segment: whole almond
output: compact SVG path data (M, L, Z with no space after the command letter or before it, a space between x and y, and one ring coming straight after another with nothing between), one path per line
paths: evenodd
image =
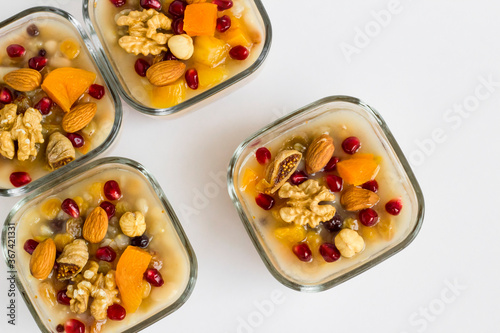
M357 211L375 206L379 201L379 196L375 193L371 191L365 189L354 187L350 187L342 192L340 202L344 209L352 212Z
M30 261L30 269L32 276L39 280L43 280L47 278L50 274L53 268L55 262L56 254L56 245L52 239L49 238L39 244L38 245L32 254Z
M181 77L184 73L186 66L183 62L176 60L168 60L159 62L151 66L147 71L146 75L150 83L155 86L164 86L170 84L174 82Z
M92 243L97 243L101 242L104 238L107 232L108 226L108 218L107 214L104 209L100 207L96 207L87 217L83 227L82 234L83 238Z
M10 87L16 90L23 92L27 92L32 91L38 88L41 84L42 80L42 76L39 71L33 69L27 68L23 68L21 69L15 70L6 74L3 79Z
M307 174L313 174L319 171L324 168L333 155L335 147L334 148L333 139L329 135L323 134L312 141L307 150L305 159L306 169Z
M73 133L78 131L84 128L91 122L95 115L97 111L97 104L92 102L88 103L79 104L71 108L70 112L65 114L62 120L62 126L64 130L69 133Z

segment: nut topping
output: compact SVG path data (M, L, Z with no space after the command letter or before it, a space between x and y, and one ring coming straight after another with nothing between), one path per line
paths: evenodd
M313 140L306 152L305 160L306 166L306 170L308 174L313 174L323 169L326 165L333 155L334 151L334 147L333 140L328 134L324 134Z
M91 122L95 115L97 111L97 104L92 102L90 103L85 103L77 105L71 108L70 112L65 114L62 120L62 127L66 132L70 133L74 133L84 128Z
M29 92L34 90L40 86L42 82L42 76L39 71L33 69L27 68L23 68L7 73L3 78L6 84L7 84L12 88L19 91L24 92Z
M325 186L320 186L317 180L309 180L297 186L286 183L282 186L278 193L281 198L288 198L287 207L280 208L280 217L286 222L290 223L292 222L301 225L309 224L310 227L315 228L322 222L330 220L335 214L336 210L334 206L329 204L319 204L321 203L334 201L335 197Z
M50 274L53 268L55 260L56 254L56 247L54 242L52 239L48 238L37 246L32 255L30 261L30 269L32 276L39 280L43 280L47 278Z
M137 211L135 213L129 212L125 212L120 219L119 223L122 231L126 236L131 237L135 237L140 236L145 233L146 228L146 224L144 216L141 212Z
M379 201L379 196L375 193L371 191L365 189L354 187L350 187L342 192L340 202L345 210L353 212L368 208L375 206Z
M183 62L175 60L169 60L160 62L153 65L147 70L146 75L150 83L155 86L164 86L170 84L174 82L181 77L184 73L186 66Z
M92 243L97 243L101 242L104 238L107 232L108 226L108 218L105 210L100 207L96 207L88 216L84 224L82 232L83 238Z
M365 244L363 239L356 231L349 229L342 229L339 233L335 238L335 245L340 252L342 256L348 258L352 257L356 254L363 250Z

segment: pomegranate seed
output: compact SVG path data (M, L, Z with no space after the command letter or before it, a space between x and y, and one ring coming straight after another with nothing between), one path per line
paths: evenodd
M133 246L136 246L142 248L146 248L149 244L150 240L148 236L144 234L140 236L137 236L131 239L131 243L129 243Z
M127 0L110 0L111 3L116 7L120 7L124 5L125 5L126 1Z
M44 97L33 107L39 110L43 115L47 115L50 113L52 106L53 103L51 99L47 97Z
M340 160L338 157L333 156L326 165L323 170L323 171L328 172L333 171L335 169L336 165Z
M85 333L85 326L83 323L76 319L70 319L66 321L64 325L64 329L66 333Z
M23 248L24 248L25 251L31 255L35 249L38 245L39 243L36 241L32 239L28 239L24 244Z
M362 188L373 192L376 193L378 190L378 184L376 180L372 180L367 182L362 185Z
M64 332L64 330L65 330L63 325L61 324L60 324L56 326L56 331L60 333Z
M184 21L183 23L183 18L176 18L176 19L172 21L171 28L175 35L185 34L185 32L183 29Z
M62 211L74 218L76 219L77 218L81 215L80 214L79 208L77 204L73 199L67 198L62 202L61 207Z
M261 193L259 194L258 194L256 198L255 197L256 202L261 208L265 210L269 210L273 207L275 202L273 198L273 197L270 196L266 194Z
M301 243L296 245L292 247L292 249L294 253L299 259L300 260L306 262L310 262L312 259L312 253L307 243Z
M23 186L31 182L31 178L27 172L13 172L10 176L10 181L14 187L19 187Z
M168 61L169 60L178 60L178 58L173 55L171 51L167 51L167 52L164 57L164 60Z
M34 37L38 36L40 32L38 28L35 24L32 24L28 26L26 30L29 36Z
M36 56L32 58L30 58L28 63L29 67L38 71L40 71L46 66L48 59L45 57L40 56Z
M341 216L337 213L336 213L333 218L325 222L323 222L323 225L328 231L333 232L337 232L341 230L343 225L343 221Z
M45 49L41 49L40 51L39 49L38 55L42 57L44 57L48 54L47 53Z
M231 20L229 16L225 15L223 15L217 19L216 29L220 32L222 33L228 30L231 26Z
M293 185L299 185L306 181L308 178L307 174L303 171L296 171L291 175L290 180Z
M193 90L194 90L198 89L199 85L199 81L198 74L197 70L193 68L189 69L188 69L185 74L185 79L188 86L190 88Z
M151 268L152 269L148 269L144 274L144 276L147 282L156 287L161 287L164 283L164 281L160 273L157 269Z
M271 154L269 150L265 147L260 147L262 148L257 149L256 154L256 158L259 164L263 165L269 162L271 158Z
M361 145L360 140L356 137L348 137L343 141L342 146L343 150L348 154L352 154L351 155L355 153L360 149Z
M158 11L161 10L162 6L159 0L141 0L140 3L141 7L147 9L154 9Z
M66 295L67 290L66 289L58 291L57 295L57 299L58 303L62 304L63 305L70 305L70 302L71 298Z
M108 219L111 219L115 214L116 208L114 207L116 206L111 203L107 201L103 201L100 205L101 208L104 209L108 217Z
M249 55L249 50L245 47L241 45L238 45L234 47L229 51L229 54L232 59L239 60L245 60Z
M375 225L378 221L378 215L376 211L370 208L369 208L362 210L359 212L359 216L360 222L364 225L369 227Z
M218 6L218 10L221 11L229 9L232 7L233 7L233 1L229 0L214 0L211 2L215 4Z
M96 257L99 261L100 260L108 262L113 262L116 258L116 253L110 246L106 246L98 249L97 249L96 253Z
M14 58L21 57L25 55L26 51L24 47L18 44L12 44L8 46L6 50L9 57Z
M184 12L186 7L186 3L183 1L178 0L174 0L170 5L168 11L172 16L177 17L182 17L184 16Z
M104 193L107 199L111 201L117 200L121 198L122 195L121 192L119 185L116 181L112 180L105 182L104 189Z
M338 192L342 191L343 187L343 180L340 176L334 175L327 175L326 177L326 181L328 185L328 186L332 192Z
M126 315L126 311L124 307L119 304L114 304L110 306L109 306L107 310L107 315L110 320L118 320L116 321L122 320L124 319Z
M150 66L150 64L144 59L139 58L139 59L136 60L135 65L135 70L138 75L142 77L146 77L146 73Z
M85 141L82 135L75 133L68 133L66 136L71 142L74 148L80 148L84 146L85 142Z
M399 215L400 212L402 208L402 200L400 199L393 199L386 203L385 208L388 213L392 215Z
M13 98L11 91L7 88L5 87L0 90L0 102L4 104L8 104L12 102Z
M100 100L105 94L105 90L104 86L96 84L92 84L89 88L89 95L96 99Z
M319 251L321 255L327 263L328 262L333 262L337 261L340 257L340 253L338 249L333 244L329 243L325 243L320 246Z

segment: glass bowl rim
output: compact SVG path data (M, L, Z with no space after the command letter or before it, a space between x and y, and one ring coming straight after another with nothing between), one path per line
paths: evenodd
M61 17L70 23L80 35L90 55L90 58L102 77L107 88L107 92L111 94L112 101L114 105L115 115L113 125L109 134L100 145L74 161L35 180L21 187L13 188L0 188L0 196L9 197L16 197L30 192L46 184L54 181L62 175L88 162L104 152L113 144L119 133L121 126L123 115L121 100L115 90L115 86L108 71L103 64L103 60L97 52L95 47L83 27L73 15L61 9L47 6L40 6L27 9L20 12L1 22L0 23L0 31L19 20L34 14L52 13Z
M332 288L352 278L377 265L404 249L415 239L422 227L425 209L424 197L422 191L409 163L380 113L358 98L342 95L334 95L325 97L300 108L280 118L252 134L237 147L231 159L228 167L227 180L228 191L232 201L237 210L241 220L253 244L269 272L282 284L291 289L302 292L321 292ZM283 275L279 273L264 250L260 241L252 227L252 222L248 219L238 198L236 186L233 180L236 166L240 157L243 152L252 141L281 125L284 123L291 121L325 104L333 103L334 102L344 102L353 104L358 106L365 110L369 115L373 116L387 138L408 177L415 192L417 204L418 204L415 224L407 237L395 245L389 250L358 267L324 283L315 285L306 285L295 282L288 279Z
M257 71L264 62L269 53L272 41L272 27L270 19L261 0L250 0L254 2L263 21L266 35L262 50L258 58L249 67L237 74L209 89L177 105L167 108L159 108L149 107L142 104L135 100L132 96L128 94L120 83L118 76L109 60L105 62L107 69L111 74L112 79L115 86L126 103L140 112L150 116L164 116L173 115L185 110L223 91L246 78ZM93 21L90 16L90 8L89 3L98 0L83 0L83 16L85 24L90 33L90 35L98 49L100 55L103 59L107 59L106 53L94 27Z
M183 292L175 302L144 320L122 332L131 333L139 331L149 326L167 316L177 310L186 302L193 292L196 283L198 271L198 264L196 255L186 234L175 212L158 182L154 176L141 164L131 159L120 157L105 157L91 162L78 168L72 170L58 179L58 184L61 184L85 173L90 172L93 168L108 164L121 164L132 168L142 174L152 186L155 193L160 200L184 248L189 259L190 270L189 279ZM2 251L7 267L7 274L14 274L17 287L31 314L41 331L45 333L52 333L46 328L44 323L36 311L20 279L16 270L11 265L9 256L12 252L8 248L8 240L9 228L14 227L13 219L18 212L27 204L52 188L56 184L46 184L34 191L15 204L7 216L2 229ZM16 244L16 248L21 245Z

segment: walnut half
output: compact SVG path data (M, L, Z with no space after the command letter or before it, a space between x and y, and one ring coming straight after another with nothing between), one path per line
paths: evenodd
M301 225L309 224L310 227L315 228L322 222L330 220L335 214L336 210L334 206L330 204L319 204L323 202L330 202L335 200L335 195L328 190L325 186L321 186L316 180L311 179L297 186L286 183L281 187L278 193L281 198L288 198L287 207L280 208L280 217L286 222L290 223L292 222Z
M142 54L146 56L150 54L157 55L169 49L165 46L168 40L173 35L164 33L162 31L171 29L171 20L162 13L152 9L139 11L132 11L128 14L119 16L116 20L117 26L128 26L128 36L121 37L118 42L121 47L127 52L135 55Z

